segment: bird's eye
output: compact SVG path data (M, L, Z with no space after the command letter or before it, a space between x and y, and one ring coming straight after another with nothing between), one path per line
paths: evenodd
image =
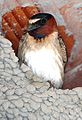
M44 25L45 24L47 20L44 18L43 18L40 23L42 24L40 25Z

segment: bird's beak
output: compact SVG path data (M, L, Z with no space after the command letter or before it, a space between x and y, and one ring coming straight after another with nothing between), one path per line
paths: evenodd
M29 32L33 30L33 28L34 28L32 24L29 24L27 32L28 31Z
M39 24L29 24L28 27L27 31L29 32L37 29L41 27Z

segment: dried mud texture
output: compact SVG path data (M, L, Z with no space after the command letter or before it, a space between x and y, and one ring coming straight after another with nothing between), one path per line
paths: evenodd
M33 14L36 14L38 9L37 9L38 7L40 11L37 12L48 12L54 15L58 25L58 29L61 36L62 37L67 48L68 62L65 71L65 82L63 87L64 89L68 88L71 89L75 87L82 86L82 48L82 27L82 2L79 0L59 0L61 1L55 0L45 0L47 1L41 0L12 0L14 2L11 2L11 0L6 0L7 1L1 0L0 7L0 14L4 16L5 13L12 14L11 16L12 20L13 20L18 23L13 26L13 24L11 24L10 25L11 21L9 21L10 23L6 22L7 21L3 17L3 23L2 25L4 30L6 34L6 38L8 38L13 44L13 48L15 51L16 54L17 52L19 41L28 23L28 21L29 15L26 13L31 13L30 9L29 6L31 6L33 11ZM21 17L19 17L20 15L25 16L23 17L24 21L22 23L21 21L23 20L18 19ZM34 4L36 6L33 8ZM1 15L0 17L0 22L1 20ZM14 18L12 17L13 15L14 17ZM21 6L23 7L18 7ZM28 9L27 7L28 5ZM29 10L30 12L28 12ZM21 31L20 29L21 27ZM10 12L11 11L13 12ZM16 27L17 26L19 27Z

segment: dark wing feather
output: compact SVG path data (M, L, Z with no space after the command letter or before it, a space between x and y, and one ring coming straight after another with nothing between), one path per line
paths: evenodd
M19 43L18 54L19 61L20 65L25 62L25 51L27 50L27 46L26 39L28 39L28 34L25 34L22 38Z
M61 48L63 61L64 65L67 63L67 54L66 47L61 37L57 38L59 39L59 43Z

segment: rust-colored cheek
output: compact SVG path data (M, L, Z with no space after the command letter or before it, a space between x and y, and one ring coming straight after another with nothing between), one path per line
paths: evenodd
M48 35L55 31L58 31L57 27L57 23L56 23L55 19L52 18L48 20L47 23L36 31L36 34Z

